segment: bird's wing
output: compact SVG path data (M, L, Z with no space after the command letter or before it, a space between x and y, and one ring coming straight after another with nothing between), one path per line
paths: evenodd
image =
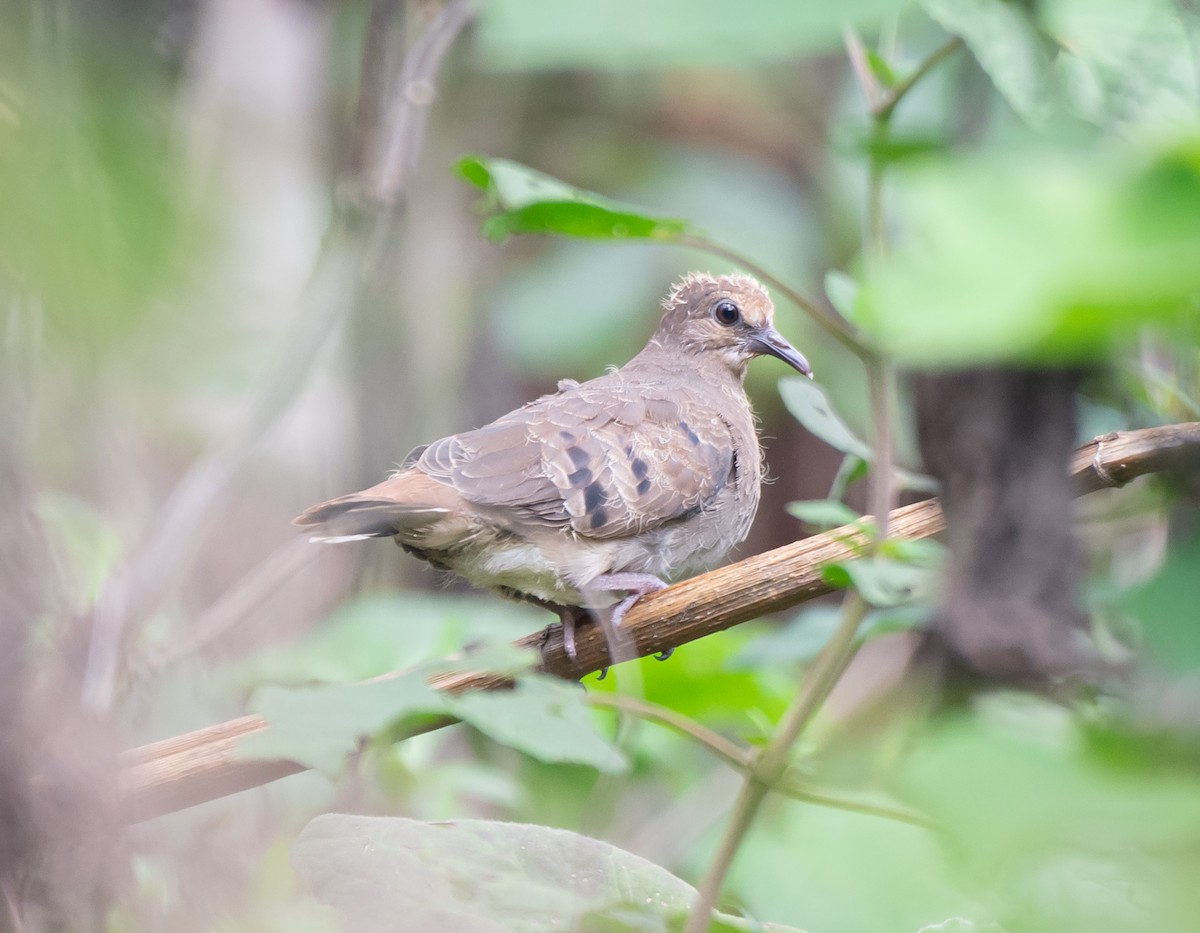
M668 393L654 387L602 379L540 399L480 429L446 438L427 447L416 464L423 473L454 488L466 501L503 511L519 524L567 527L584 537L607 538L644 531L686 518L704 508L734 478L737 465L731 428L712 407L675 389Z

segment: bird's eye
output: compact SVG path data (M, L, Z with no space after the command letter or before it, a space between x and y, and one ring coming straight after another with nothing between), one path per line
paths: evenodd
M732 301L727 299L723 299L716 304L713 309L713 315L716 321L723 326L728 327L735 325L741 320L741 313L739 307Z

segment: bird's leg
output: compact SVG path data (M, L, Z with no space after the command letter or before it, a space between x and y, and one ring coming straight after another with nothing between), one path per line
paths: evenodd
M613 607L609 623L613 631L617 631L627 611L643 596L666 588L667 584L657 577L649 574L627 573L601 574L591 582L591 588L610 591L625 591L628 595ZM660 661L668 659L675 649L669 649L655 656Z

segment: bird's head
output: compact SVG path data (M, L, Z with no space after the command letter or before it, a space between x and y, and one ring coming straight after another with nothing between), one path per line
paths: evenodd
M707 273L691 272L675 285L663 302L664 315L652 341L665 349L675 349L720 360L740 377L750 359L765 353L779 358L802 374L811 377L813 372L807 361L774 327L774 306L764 287L754 279L745 275L713 276Z

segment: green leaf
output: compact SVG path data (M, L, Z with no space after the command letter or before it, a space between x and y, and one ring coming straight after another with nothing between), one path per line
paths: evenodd
M864 557L842 563L827 565L822 571L824 580L843 589L852 584L867 602L876 607L890 607L908 604L928 596L932 586L933 576L929 568L916 566L885 557Z
M894 87L897 82L897 76L891 65L873 48L866 48L867 62L871 72L883 88L888 89Z
M937 541L929 538L921 539L912 539L891 537L880 544L880 553L884 556L900 562L920 567L938 567L944 562L947 551L946 546Z
M1159 573L1146 583L1123 595L1119 601L1122 608L1142 621L1145 643L1156 661L1174 675L1186 674L1200 668L1200 627L1197 623L1196 612L1200 602L1200 536L1172 547Z
M638 239L675 240L689 231L686 222L675 218L656 217L639 208L617 202L578 188L515 162L478 156L466 156L458 163L457 170L463 178L486 192L484 207L489 214L482 223L482 231L490 240L501 241L515 234L552 234L595 239Z
M1048 44L1021 5L1000 0L920 0L923 8L949 32L961 36L1002 95L1019 115L1033 125L1043 125L1055 112L1055 77Z
M826 295L833 306L843 317L852 322L855 320L856 305L859 289L859 283L848 274L832 268L825 274L824 287Z
M977 698L970 712L942 721L914 740L901 777L903 795L941 826L946 851L969 882L983 884L1017 929L1060 930L1185 930L1193 926L1197 861L1195 844L1200 835L1200 791L1192 769L1165 768L1162 762L1126 760L1115 766L1090 753L1078 720L1057 703L1020 693Z
M308 824L293 846L292 864L319 900L336 908L345 917L349 930L364 931L407 929L464 933L535 933L566 930L630 929L667 932L667 918L684 914L697 894L692 887L656 865L606 843L564 830L522 824L469 819L430 823L396 817L322 815Z
M419 670L391 679L367 683L334 685L306 688L266 687L257 692L250 709L268 720L270 728L242 739L238 745L238 757L271 760L291 760L330 775L339 774L348 756L358 750L362 743L403 719L425 714L440 714L446 711L445 697L426 684L427 671Z
M829 499L823 500L811 500L792 502L787 505L788 513L806 523L821 527L833 527L850 524L861 518L860 514L840 501Z
M896 172L908 232L903 243L886 258L859 298L860 320L881 346L909 365L940 366L1001 362L1076 363L1100 359L1147 322L1178 326L1200 292L1200 139L1144 157L1112 152L1039 151L1018 156L937 160L919 171Z
M506 69L714 67L754 67L763 62L795 57L798 53L840 48L843 28L849 24L868 30L911 5L907 0L843 0L837 4L781 3L771 0L742 0L733 16L724 0L658 0L652 4L631 0L611 0L602 4L561 3L554 0L494 0L482 6L477 32L477 46L486 65Z
M776 667L812 661L831 638L841 618L841 607L830 605L817 605L803 610L785 626L775 628L748 643L729 658L728 667L732 670L756 670L767 667ZM885 634L922 628L928 624L929 612L925 607L894 607L886 609L874 609L868 612L859 627L856 637L857 644Z
M845 423L834 411L822 388L812 380L791 377L780 380L779 391L787 408L807 430L838 450L855 456L868 462L872 456L871 447L853 433Z
M1166 128L1195 130L1200 85L1195 50L1182 21L1179 6L1169 0L1046 0L1037 7L1044 29L1056 39L1061 49L1056 65L1071 106L1078 115L1102 126L1113 126L1127 135Z
M848 486L853 483L866 477L869 467L868 460L848 453L843 459L832 483L828 498L836 500L844 499Z
M531 675L520 679L512 690L480 691L448 697L446 705L449 712L478 729L494 740L545 762L589 765L603 772L614 773L625 770L627 763L621 752L599 734L584 691L577 686L552 677Z

